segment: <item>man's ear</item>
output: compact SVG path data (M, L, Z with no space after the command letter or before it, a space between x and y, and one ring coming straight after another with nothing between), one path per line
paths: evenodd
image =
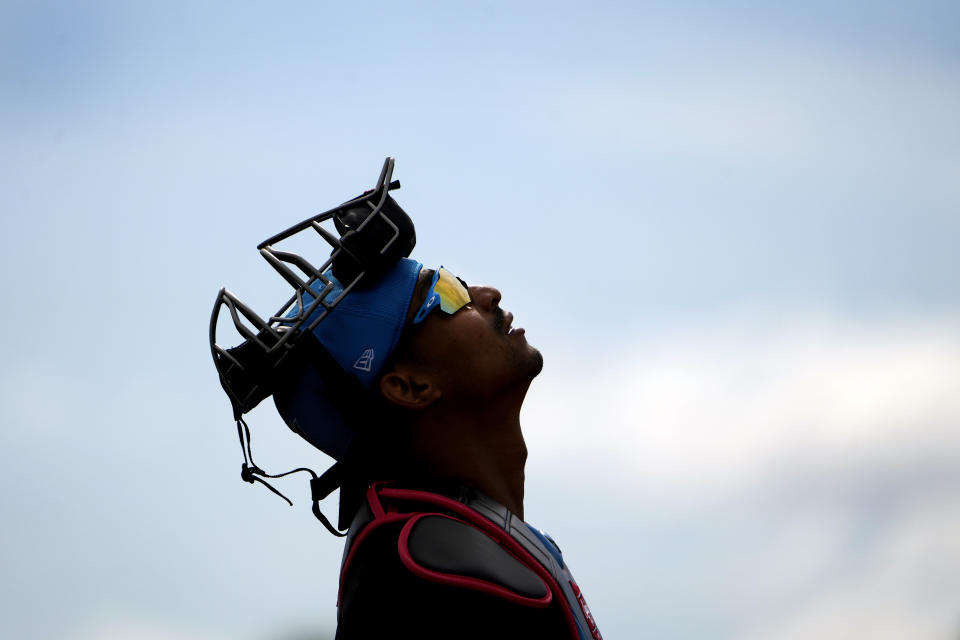
M380 380L380 389L383 396L390 402L400 407L413 410L425 408L440 398L442 394L438 386L434 384L429 377L401 369L395 369L383 375Z

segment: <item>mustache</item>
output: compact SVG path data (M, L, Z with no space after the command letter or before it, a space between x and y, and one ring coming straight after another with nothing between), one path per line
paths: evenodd
M493 306L493 326L497 333L504 333L505 327L505 314L503 310L498 306Z

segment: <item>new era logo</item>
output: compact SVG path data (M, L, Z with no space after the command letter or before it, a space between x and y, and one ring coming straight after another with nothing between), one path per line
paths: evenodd
M370 348L364 350L353 366L354 369L360 370L366 372L370 372L375 355L374 350Z

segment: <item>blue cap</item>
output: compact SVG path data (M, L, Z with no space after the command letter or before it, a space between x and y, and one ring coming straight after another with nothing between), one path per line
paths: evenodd
M403 330L422 264L404 257L374 285L349 292L312 331L314 335L344 371L356 378L365 389L369 389L377 378L385 362L396 347ZM292 379L290 386L274 391L274 401L281 416L288 426L318 448L337 460L341 460L354 433L332 399L330 386L308 362ZM326 274L334 286L324 300L332 301L342 294L343 286L331 274ZM303 294L303 305L309 305L314 300L307 294ZM312 287L319 293L325 285L319 281ZM319 305L315 317L324 310ZM305 324L312 322L313 316Z

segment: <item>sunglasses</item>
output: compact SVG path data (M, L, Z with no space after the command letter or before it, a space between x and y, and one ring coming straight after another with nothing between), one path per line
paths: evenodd
M438 307L447 314L452 314L464 307L472 301L469 291L465 283L441 266L436 270L424 301L414 317L413 324L420 324L432 310Z

